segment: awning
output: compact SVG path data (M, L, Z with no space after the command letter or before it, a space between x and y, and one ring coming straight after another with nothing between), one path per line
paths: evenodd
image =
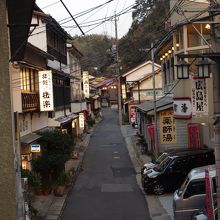
M68 123L77 118L78 118L78 115L76 114L72 113L66 116L63 116L59 117L56 119L55 120L59 122L60 122L61 125L64 124Z
M75 119L79 117L78 114L72 113L67 116L68 117L72 119Z
M25 48L31 24L32 16L35 3L35 0L27 0L19 1L13 0L9 0L7 1L8 11L8 16L9 22L8 27L9 25L10 39L11 59L13 61L19 61L23 59L24 55ZM36 26L37 24L33 25Z
M24 144L29 144L39 139L41 136L35 133L30 133L26 135L25 135L20 138L20 142Z
M171 105L173 102L173 97L165 96L156 101L156 108L160 108L163 107L167 108L165 106ZM139 105L137 105L138 110L140 111L147 112L145 113L152 111L154 108L154 101L150 100L152 101L147 101Z
M101 96L97 95L95 95L90 98L94 99L97 99Z
M171 104L158 108L156 108L156 112L158 112L163 111L168 109L173 108L173 104ZM152 110L147 113L149 115L154 115L154 110Z

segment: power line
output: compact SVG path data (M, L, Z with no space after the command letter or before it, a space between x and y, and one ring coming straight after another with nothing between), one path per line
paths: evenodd
M59 1L62 3L66 10L69 14L79 29L84 36L85 34L79 25L76 21L73 16L70 12L69 10L63 2L62 0Z

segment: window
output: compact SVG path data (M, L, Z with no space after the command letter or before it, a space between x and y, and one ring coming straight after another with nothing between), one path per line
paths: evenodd
M193 180L195 181L191 181L188 186L184 194L183 198L185 199L190 197L194 195L206 194L205 193L205 180Z
M164 79L164 84L166 85L171 83L175 80L174 73L174 58L175 57L171 56L167 58L164 62L162 66L163 73Z
M32 68L22 67L20 72L21 86L21 90L30 92L34 92L38 90L38 88L37 73L38 73L37 70L31 69Z
M186 166L188 161L187 158L179 158L173 162L170 167L172 168L173 172L178 172L176 173L183 172L183 174L186 169Z
M210 36L210 30L206 28L205 27L206 24L189 24L191 25L187 25L188 43L188 47L194 47L199 46L206 45L206 41L205 43L204 39L209 40Z

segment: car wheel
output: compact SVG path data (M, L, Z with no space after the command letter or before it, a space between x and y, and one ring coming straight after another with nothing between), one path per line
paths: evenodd
M154 194L159 195L160 195L164 194L165 190L163 185L158 183L154 185L153 190Z

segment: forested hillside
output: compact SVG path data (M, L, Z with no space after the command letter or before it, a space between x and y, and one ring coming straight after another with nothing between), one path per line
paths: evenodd
M147 59L150 59L150 55L146 52L145 48L150 48L152 41L158 40L162 37L165 32L164 23L165 25L165 19L169 11L169 5L167 0L136 0L136 7L133 13L133 22L131 27L127 35L120 39L119 44L119 54L121 59L121 63L124 72L134 67L143 62Z
M121 73L125 72L135 67L146 60L151 58L146 52L145 49L150 47L152 41L157 40L161 38L165 32L164 23L165 25L165 19L168 14L169 10L169 5L167 0L136 0L136 5L132 14L133 21L131 26L128 32L124 37L119 40L119 53L120 61ZM102 75L111 75L115 73L114 69L115 59L115 53L113 45L115 43L115 39L102 35L89 35L82 37L76 37L74 41L74 45L84 54L84 58L82 60L82 64L83 70L87 70L94 73L94 67L96 67Z
M74 41L73 42L74 44L82 53L84 55L82 59L82 69L85 70L89 71L91 73L95 73L99 74L99 72L105 73L108 66L112 64L113 60L110 52L110 48L112 47L114 40L114 39L104 35L98 35L92 34L94 35L88 35L80 37L76 37Z

